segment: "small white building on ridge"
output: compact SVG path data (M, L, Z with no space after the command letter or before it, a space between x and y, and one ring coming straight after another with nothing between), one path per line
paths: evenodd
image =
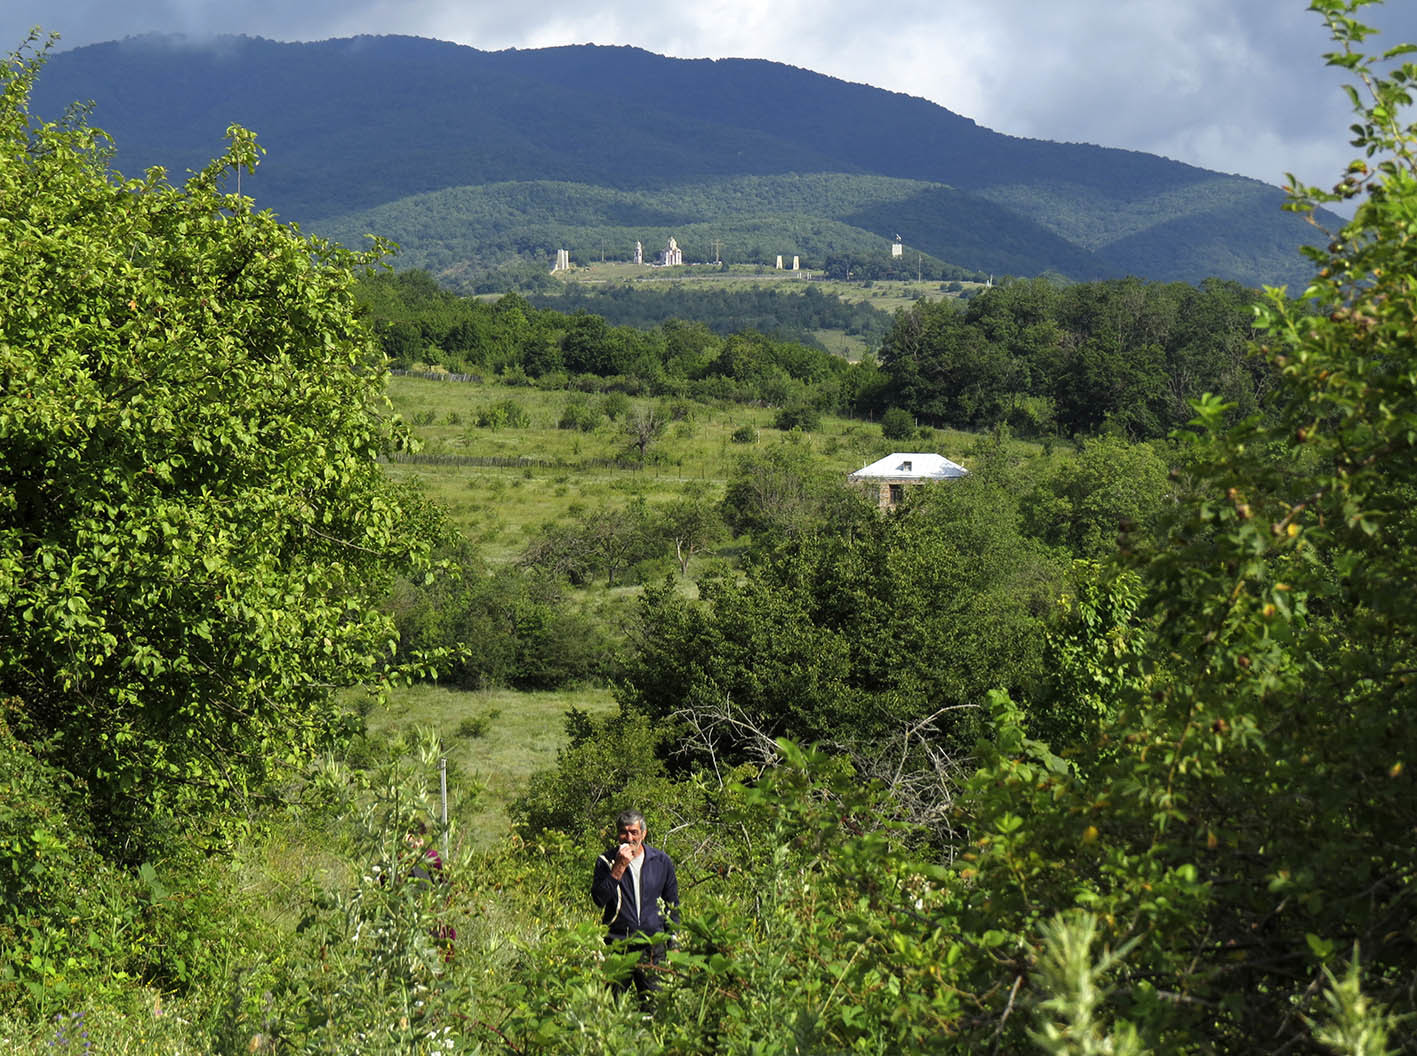
M905 487L935 481L964 477L968 472L965 468L939 454L931 453L893 453L848 475L847 481L865 486L868 495L874 495L879 508L890 508L903 501Z

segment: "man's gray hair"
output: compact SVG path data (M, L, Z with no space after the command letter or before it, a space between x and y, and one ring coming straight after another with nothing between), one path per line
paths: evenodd
M636 810L626 810L619 813L616 818L616 823L617 829L633 824L638 826L643 831L647 831L647 827L643 813Z

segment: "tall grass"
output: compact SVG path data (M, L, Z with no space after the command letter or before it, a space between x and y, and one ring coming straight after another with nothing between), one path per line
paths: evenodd
M473 847L489 848L511 831L507 805L523 791L533 774L551 767L566 739L562 719L573 706L594 715L614 710L610 689L597 687L543 692L524 692L508 689L464 691L433 685L416 685L396 690L387 707L373 711L367 719L370 737L382 740L400 739L417 726L436 731L447 755L453 819Z

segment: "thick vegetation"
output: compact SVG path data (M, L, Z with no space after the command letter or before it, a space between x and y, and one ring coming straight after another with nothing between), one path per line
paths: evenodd
M58 941L50 915L66 903L37 880L53 870L79 872L62 887L79 888L92 847L124 865L224 841L295 768L340 739L331 690L388 673L393 622L374 607L398 571L416 566L423 552L421 504L391 488L377 460L405 438L382 396L382 366L356 318L350 254L300 237L218 187L224 174L256 162L250 135L233 127L228 152L178 187L157 170L130 182L111 175L104 138L80 124L32 124L24 108L38 62L13 58L0 82L0 220L5 232L0 260L0 694L6 770L16 767L4 818L4 983L47 986L69 956L119 956L111 946Z
M597 289L581 285L568 286L558 295L540 294L529 298L540 307L552 307L562 312L591 311L613 324L648 327L674 319L693 319L722 336L749 330L786 338L805 344L816 344L809 332L821 329L833 329L865 338L874 346L890 326L890 316L866 303L848 303L835 294L825 294L813 284L791 293L762 288L742 290L692 290L676 284L667 289L646 289L625 285Z
M1105 431L1134 439L1160 439L1190 421L1193 401L1208 391L1225 400L1234 419L1267 410L1276 379L1274 368L1249 354L1258 294L1229 282L1209 281L1198 287L1130 279L1063 286L1043 279L1011 281L968 299L920 300L881 333L877 357L851 366L808 345L759 332L769 310L782 313L780 331L841 324L864 333L837 298L816 293L658 294L622 291L543 302L571 307L622 305L623 318L642 323L635 306L660 301L656 316L705 304L716 327L670 318L649 330L611 324L601 315L532 309L520 296L509 295L490 305L441 291L425 272L368 279L360 291L385 350L397 367L436 361L452 371L523 372L545 387L618 388L635 393L671 394L877 416L893 408L926 425L978 429L1006 424L1021 436L1086 436Z
M1161 438L1190 420L1192 402L1206 392L1216 393L1241 417L1261 409L1274 383L1274 369L1249 355L1256 294L1237 285L1210 280L1199 287L1128 279L1061 287L1040 279L1014 282L970 300L963 308L953 301L921 302L900 316L882 341L879 357L893 403L929 423L979 427L1006 421L1021 432L1084 435L1103 430L1138 438Z
M534 307L522 296L510 293L491 303L456 296L438 287L425 271L368 278L359 290L370 323L395 369L426 369L430 364L458 373L494 374L511 380L532 381L540 388L678 397L762 404L778 407L809 405L819 410L842 410L869 403L868 393L881 388L881 376L872 363L851 365L817 347L743 328L723 337L703 322L671 318L650 329L608 323L605 317L580 310L572 314ZM819 304L835 298L778 295L784 304L820 321L824 314ZM827 312L841 310L839 304L824 306Z

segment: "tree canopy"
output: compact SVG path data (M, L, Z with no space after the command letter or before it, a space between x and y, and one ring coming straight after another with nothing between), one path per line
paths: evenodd
M1241 417L1263 406L1274 379L1272 369L1248 353L1254 331L1253 309L1260 295L1233 283L1209 279L1198 287L1180 283L1154 283L1131 278L1061 286L1044 279L1015 281L987 290L961 307L955 301L922 302L899 314L880 347L880 362L890 381L890 400L930 423L986 428L1005 420L1020 431L1077 434L1110 431L1142 439L1160 438L1191 419L1190 401L1210 391L1235 404L1233 417Z
M1006 713L973 788L980 853L967 870L982 896L969 927L1031 936L1013 950L1037 949L1047 914L1081 905L1095 915L1102 950L1127 948L1124 967L1114 960L1109 1018L1130 1021L1153 1051L1337 1051L1412 1051L1412 1033L1400 1042L1384 1009L1412 1015L1414 850L1413 758L1417 729L1411 658L1417 650L1413 498L1417 484L1417 376L1412 367L1416 258L1408 233L1417 200L1417 129L1399 116L1411 107L1417 65L1363 51L1370 29L1356 19L1366 0L1316 0L1338 46L1328 61L1353 73L1358 157L1331 190L1294 185L1294 210L1361 197L1352 221L1309 252L1318 272L1297 300L1270 289L1261 313L1262 354L1279 375L1274 417L1233 421L1228 403L1213 394L1197 401L1199 433L1188 442L1190 500L1177 507L1157 542L1132 553L1144 590L1145 635L1132 630L1113 638L1108 719L1094 724L1083 770L1051 766L1049 753L1020 739Z
M331 689L375 676L392 653L393 624L373 607L394 572L423 553L418 506L389 486L376 459L406 439L382 396L382 359L356 315L351 268L373 261L302 236L227 187L260 153L250 132L232 126L226 152L178 186L160 168L128 180L111 170L107 139L77 118L50 124L31 117L26 106L44 51L9 60L0 72L0 591L0 698L15 699L17 732L86 783L103 832L134 855L168 819L208 817L215 806L239 806L287 763L307 757L329 732Z

